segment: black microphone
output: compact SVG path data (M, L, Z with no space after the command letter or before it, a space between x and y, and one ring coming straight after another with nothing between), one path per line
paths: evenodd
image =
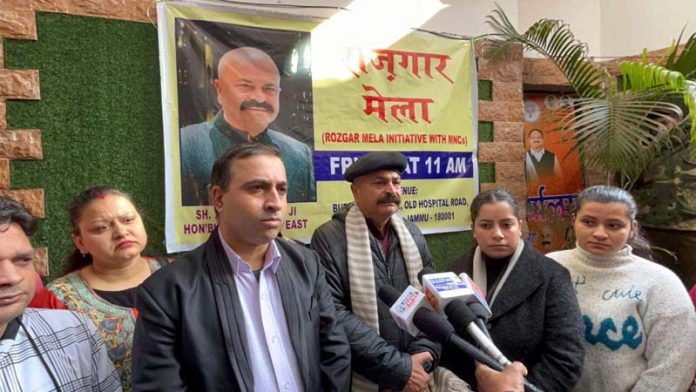
M500 363L490 356L455 334L454 327L435 311L425 307L420 307L414 313L412 319L413 324L424 334L435 341L444 344L450 344L456 347L478 361L499 372L505 369ZM389 286L382 286L378 293L379 298L386 304L391 307L395 304L401 295L397 290ZM542 392L539 388L530 383L525 379L524 384L526 389L531 392Z
M466 303L469 307L469 308L476 317L474 321L479 328L488 338L492 338L486 324L487 318L484 312L483 313L484 308L481 304L475 301L466 301Z
M437 273L437 272L434 268L430 267L424 267L417 275L418 282L423 282L423 275L432 274Z
M469 296L464 300L469 307L470 310L475 314L476 318L475 322L482 331L485 334L490 338L490 334L486 326L487 321L492 315L490 307L487 303L483 294L478 287L475 282L471 279L467 273L460 273L459 278L463 281L467 282L472 288L475 294L474 296Z
M410 310L392 311L393 308L408 300L411 295L404 295L415 290L411 285L402 293L390 286L382 286L377 294L381 300L391 308L390 312L397 324L402 330L407 331L412 328L416 328L432 339L439 343L450 343L456 346L463 351L490 367L500 371L504 368L501 364L490 356L484 353L473 345L455 334L453 326L433 310L425 307L418 307L411 315ZM407 318L403 315L407 313L411 316ZM417 306L411 305L411 309ZM401 308L406 308L402 304Z
M477 318L475 321L477 325L486 336L490 338L490 334L486 326L486 322L491 315L490 309L485 301L485 299L476 295L471 295L461 299L464 300ZM419 282L423 282L423 276L438 273L433 267L425 267L418 273L417 277ZM463 273L458 276L459 278L464 281L476 291L479 290L473 281L469 278L467 274Z
M468 342L456 335L454 327L435 312L429 309L421 308L416 313L413 318L414 324L427 336L443 344L449 344L453 345L478 361L495 370L500 372L505 369L500 363L490 356L482 352ZM540 389L525 379L524 386L527 391L534 392L542 392Z
M385 285L380 288L378 295L381 300L390 307L390 313L400 328L415 337L420 332L413 322L414 315L425 306L429 305L423 293L414 287L409 285L406 290L402 293L390 286ZM427 361L421 364L427 373L431 373L434 369L432 361Z
M504 366L509 366L511 363L495 345L491 339L484 334L476 324L477 317L472 312L464 301L458 300L453 300L445 306L445 314L447 315L448 321L452 324L459 335L463 335L467 333L475 339L478 344L482 347L484 351L493 356L498 362Z

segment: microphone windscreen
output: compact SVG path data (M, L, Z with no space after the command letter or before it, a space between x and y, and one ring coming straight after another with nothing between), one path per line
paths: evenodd
M485 306L478 302L476 299L473 298L467 301L466 301L468 306L470 310L476 317L481 318L487 320L489 317L489 313Z
M413 315L413 322L420 331L431 339L443 344L447 343L450 337L454 332L454 328L436 312L430 309L425 308L421 308Z
M456 300L449 303L445 308L445 313L447 317L450 322L455 328L459 333L463 333L469 324L475 321L476 317L466 304L462 301Z
M378 292L378 297L390 308L397 300L401 296L401 292L392 287L387 285L383 285Z
M418 282L422 282L423 280L423 275L429 274L433 274L437 272L434 268L430 267L425 267L419 272L418 272L417 276Z

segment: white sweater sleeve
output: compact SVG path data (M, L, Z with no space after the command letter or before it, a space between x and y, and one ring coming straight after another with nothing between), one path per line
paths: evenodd
M687 391L696 371L696 315L692 304L681 282L676 276L669 283L655 288L660 293L653 293L652 299L657 299L646 306L644 317L646 340L645 357L647 361L647 368L641 375L631 392L673 391L678 392Z

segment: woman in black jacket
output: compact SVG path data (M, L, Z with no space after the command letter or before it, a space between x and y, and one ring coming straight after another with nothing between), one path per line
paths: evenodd
M584 355L581 314L568 271L557 263L541 254L521 238L519 211L515 200L507 191L495 189L478 194L471 204L474 237L479 245L452 262L449 269L457 273L465 272L471 276L485 295L492 311L487 327L495 344L509 360L522 362L530 372L526 378L546 392L571 390L580 376ZM472 360L457 352L445 350L443 365L451 369L477 390Z

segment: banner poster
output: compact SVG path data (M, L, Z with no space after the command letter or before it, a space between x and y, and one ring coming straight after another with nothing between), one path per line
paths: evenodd
M404 218L416 223L424 233L470 230L469 203L478 191L476 152L477 89L472 42L398 27L385 29L389 34L371 32L369 24L340 24L342 12L324 21L268 12L250 14L228 5L187 2L159 2L158 7L159 42L164 125L166 189L166 239L168 252L188 251L204 241L217 225L214 210L209 206L207 192L213 162L228 149L248 140L274 145L282 152L288 180L288 207L281 234L307 243L315 229L352 200L350 185L343 178L344 171L359 157L369 151L399 151L405 154L409 164L403 176L401 211ZM389 27L388 17L380 28Z
M525 127L525 143L526 149L525 164L527 180L527 218L529 230L529 241L542 253L571 248L575 246L572 224L572 215L575 211L576 194L582 189L582 174L578 152L571 150L574 145L572 138L572 131L563 132L559 130L559 122L568 111L572 102L570 96L536 93L527 93L524 97Z

